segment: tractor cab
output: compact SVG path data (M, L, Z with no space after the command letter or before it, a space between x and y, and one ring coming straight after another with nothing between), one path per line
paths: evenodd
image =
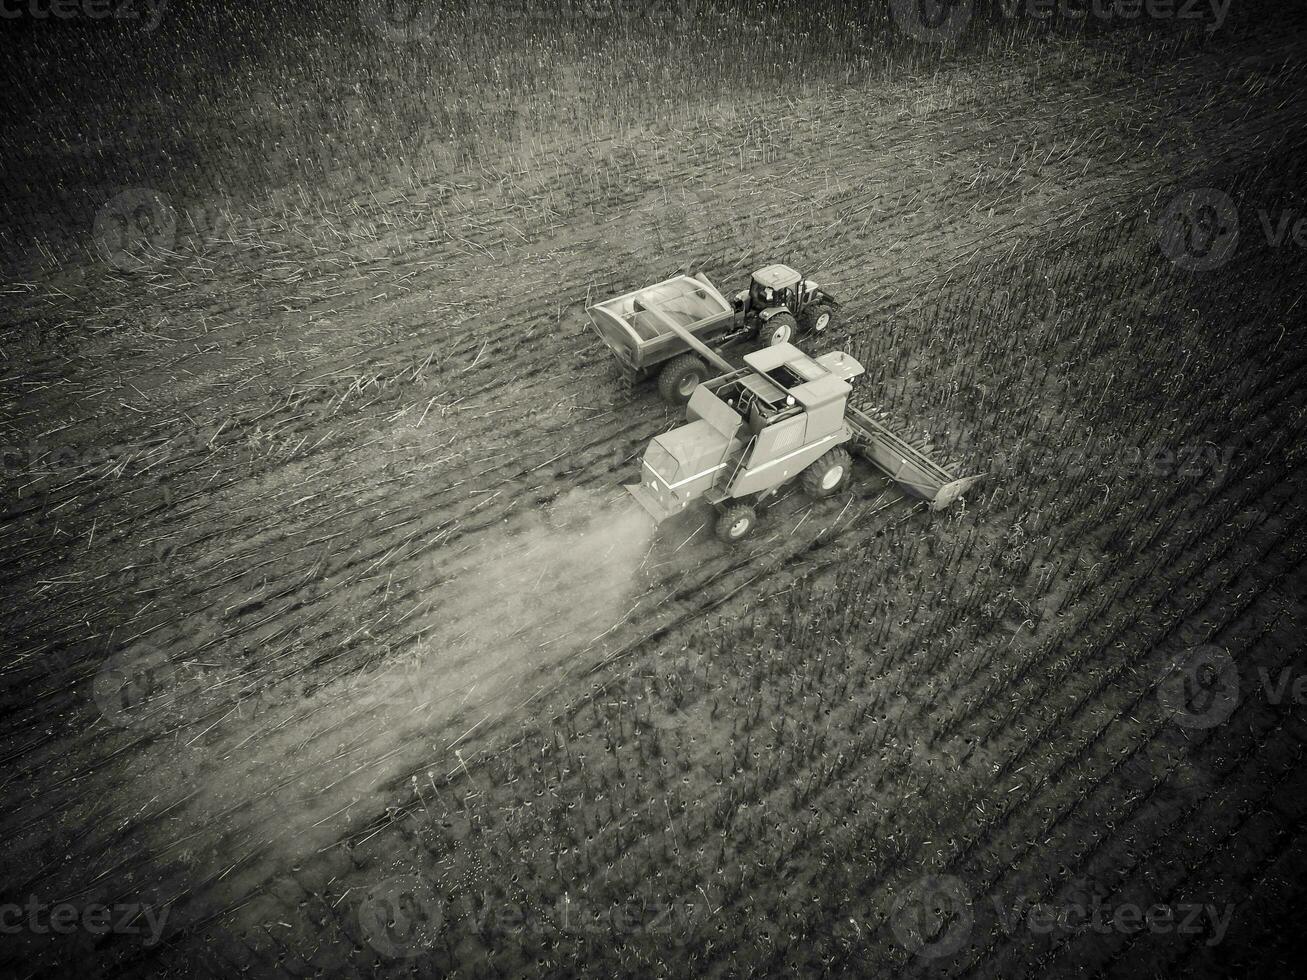
M779 264L773 264L757 271L752 275L747 296L747 308L751 311L760 311L773 307L784 307L794 314L797 302L798 286L801 278L798 272L787 266Z
M778 307L794 312L800 291L798 287L802 279L797 271L785 265L774 264L753 272L748 288L739 292L736 297L736 308L748 315L756 315L765 310Z

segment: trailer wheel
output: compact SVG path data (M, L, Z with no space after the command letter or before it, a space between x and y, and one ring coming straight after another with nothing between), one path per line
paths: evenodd
M804 334L824 333L835 323L835 316L833 308L825 304L813 304L803 310L800 316L800 324Z
M749 536L755 528L757 519L755 510L750 506L742 504L737 504L724 508L718 518L715 529L717 536L722 540L728 543L734 543L740 541Z
M696 387L705 380L707 373L706 366L699 358L691 354L682 354L667 362L659 376L659 391L664 400L674 405L683 405L688 401Z
M812 463L803 473L801 479L804 490L814 498L828 497L842 490L848 483L851 471L851 460L847 452L842 449L833 449Z
M775 346L792 341L797 330L797 323L794 316L787 312L781 312L773 316L759 327L759 335L771 346Z

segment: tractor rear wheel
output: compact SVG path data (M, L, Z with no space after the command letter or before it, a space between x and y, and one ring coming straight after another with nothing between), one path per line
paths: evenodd
M793 341L797 330L797 322L792 314L781 311L759 326L759 336L766 341L768 345L775 346Z
M661 371L658 382L660 394L665 401L675 405L683 405L688 401L696 387L706 379L707 369L703 362L695 355L686 353L669 360Z
M814 498L828 497L842 490L848 483L851 472L851 458L843 449L833 449L812 463L803 473L801 479L804 490Z
M734 543L744 539L754 530L757 520L756 512L752 507L742 504L735 504L722 510L716 524L715 530L718 537L728 543Z
M835 315L832 307L824 304L814 304L804 309L800 316L800 325L804 334L824 333L835 323Z

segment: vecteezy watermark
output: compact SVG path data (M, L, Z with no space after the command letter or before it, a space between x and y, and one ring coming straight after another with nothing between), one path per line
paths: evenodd
M1307 673L1296 673L1290 669L1285 668L1273 673L1265 667L1259 666L1257 670L1259 681L1269 704L1281 706L1287 703L1297 707L1307 706Z
M962 35L972 18L975 0L890 0L890 10L893 21L900 31L915 41L938 44L948 44L956 42Z
M1164 669L1156 688L1157 698L1174 723L1188 729L1206 729L1224 723L1236 708L1239 698L1239 677L1236 664L1226 651L1212 644L1204 644L1188 650Z
M160 265L177 250L184 247L196 253L204 252L219 244L235 242L238 235L253 231L250 221L215 207L196 205L182 209L175 206L168 194L149 188L129 188L113 196L99 208L94 218L92 240L96 255L120 271L136 271Z
M768 235L762 215L756 210L739 208L712 189L679 189L662 194L604 229L605 244L622 257L626 271L644 278L698 265L714 258L729 257L733 260L756 249L767 249Z
M153 32L159 25L170 0L0 0L0 19L15 20L21 19L70 21L77 20L94 21L143 22L145 32Z
M1192 271L1207 271L1225 264L1234 253L1239 237L1239 221L1237 209L1230 196L1214 188L1200 188L1185 191L1175 197L1162 212L1156 224L1159 245L1164 255L1178 267Z
M94 902L78 905L70 902L48 903L30 895L26 903L0 903L0 934L15 935L22 933L66 935L81 932L97 936L109 935L145 936L144 945L153 946L160 940L170 912L168 907L139 902L110 904Z
M358 7L360 17L366 28L384 40L394 44L402 45L416 43L432 35L439 25L439 6L431 0L359 0Z
M1205 945L1217 945L1226 934L1234 909L1233 905L1220 906L1209 903L1156 903L1144 905L1130 902L1110 902L1107 895L1069 893L1055 899L1035 900L1024 894L1011 901L996 893L987 897L999 930L1010 938L1024 931L1038 936L1054 933L1079 934L1088 932L1128 934L1146 932L1157 935L1206 936ZM964 882L952 875L927 875L913 882L897 896L891 908L890 925L897 941L916 956L934 960L957 952L972 937L979 909Z
M1013 469L1073 477L1086 476L1106 481L1139 477L1150 479L1201 479L1224 480L1233 460L1236 447L1208 442L1157 442L1133 443L1103 435L1089 435L1082 441L1057 442L1031 441L1016 452L985 439L977 430L962 426L952 428L938 437L939 448L951 457L961 459L984 460L987 468L999 472Z
M1005 903L997 896L990 896L1001 930L1010 937L1023 930L1039 936L1057 933L1076 935L1091 932L1099 934L1130 934L1144 932L1156 935L1205 936L1204 945L1219 945L1226 933L1235 908L1230 903L1222 906L1209 903L1138 904L1129 902L1109 903L1099 896L1085 900L1033 901L1021 895L1012 904Z
M642 280L698 265L736 265L750 260L767 265L788 248L796 227L794 212L782 206L778 197L760 191L746 192L737 186L731 188L705 187L668 187L652 192L618 220L607 223L600 232L604 246L620 257L625 273ZM815 213L828 206L838 207L841 199L852 188L841 178L836 178L811 201ZM849 233L843 225L827 239L828 244Z
M147 473L153 468L191 452L213 452L222 427L214 426L164 439L138 443L118 442L91 443L84 445L68 445L38 441L14 444L0 444L0 480L14 483L14 493L19 497L31 495L41 488L81 481L133 479Z
M145 640L139 640L106 659L92 680L92 698L106 721L117 727L130 730L155 732L187 722L187 710L193 708L195 683L189 669L177 663L162 650Z
M1205 33L1212 34L1223 25L1232 0L1000 0L997 8L1004 19L1073 24L1091 21L1108 24L1127 23L1140 20L1206 23ZM972 21L976 0L889 0L892 20L901 32L917 41L944 45L957 42Z
M632 24L643 23L667 25L673 23L687 21L696 15L707 0L572 0L573 16L595 21Z
M94 216L93 241L100 256L111 265L123 271L139 269L159 261L160 253L171 249L176 242L177 216L167 195L148 188L131 188L118 193L101 207Z
M709 8L709 0L564 0L543 6L536 0L470 0L460 11L460 24L495 27L533 23L547 26L562 23L592 27L635 28L641 25L665 27L687 22ZM432 35L440 26L437 0L358 0L360 18L369 29L389 41L399 44L412 44Z
M1033 20L1094 21L1105 23L1119 23L1139 20L1207 23L1206 33L1212 34L1223 25L1232 0L1000 0L1000 10L1010 19L1022 15Z
M418 956L433 948L443 920L443 904L430 881L418 874L403 874L388 878L373 885L364 894L357 907L357 921L367 942L377 952L390 959L406 959Z
M1182 443L1175 445L1160 443L1139 445L1101 439L1079 448L1066 448L1058 460L1058 468L1069 476L1100 475L1109 478L1140 476L1152 478L1199 478L1209 476L1221 481L1228 470L1234 453L1233 447L1206 443Z
M528 907L505 903L473 906L467 899L444 901L437 893L432 883L418 874L401 874L383 880L370 887L359 900L355 912L362 936L375 951L390 959L412 959L432 949L445 921L460 933L473 933L480 936L607 937L646 935L682 937L707 924L715 910L707 900L675 902L648 899L598 903L564 892L554 903Z
M956 953L969 938L974 924L974 913L970 892L958 877L947 875L926 875L913 882L895 898L890 915L891 928L899 943L918 956L927 959L935 959Z
M1209 271L1225 265L1234 255L1240 236L1240 215L1234 200L1226 193L1216 188L1202 187L1181 192L1169 202L1155 223L1159 246L1164 255L1178 267L1192 271ZM1258 225L1268 247L1279 248L1291 242L1299 248L1307 248L1307 216L1291 208L1278 209L1260 208L1257 212Z
M1236 663L1227 651L1213 644L1203 644L1186 651L1162 671L1156 689L1159 701L1174 723L1189 729L1207 729L1222 724L1231 717L1241 698L1241 677ZM1255 671L1262 694L1268 704L1279 707L1287 704L1296 707L1307 705L1307 673L1286 668L1275 671L1259 665Z
M657 900L633 901L610 903L600 907L565 893L556 903L551 915L539 919L539 927L546 932L555 931L573 935L612 936L650 935L686 937L695 929L706 925L715 910L705 901L672 902ZM488 924L494 928L493 917Z

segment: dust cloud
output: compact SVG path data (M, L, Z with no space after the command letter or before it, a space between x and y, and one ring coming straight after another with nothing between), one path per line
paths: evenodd
M428 730L455 717L471 718L507 713L549 682L548 667L563 665L588 650L601 651L604 641L638 610L640 571L647 561L655 536L653 521L631 500L575 489L543 509L516 513L503 524L468 535L462 548L443 552L432 566L431 619L437 621L416 650L390 660L383 671L369 671L356 704L382 708L410 723L418 721Z
M539 666L567 653L594 645L629 617L636 606L637 574L653 543L654 524L631 500L604 500L589 492L576 490L559 499L545 511L532 513L492 533L455 561L455 572L444 585L436 607L448 624L441 632L449 667L468 662L486 669L509 663L525 667Z
M525 704L563 675L603 656L606 642L639 606L640 574L654 543L653 521L632 501L577 491L536 512L521 511L499 525L471 532L417 574L430 598L419 641L402 652L376 649L370 666L301 693L291 688L231 711L217 724L204 723L203 733L181 739L190 749L144 765L130 782L134 791L163 799L187 798L189 808L181 826L156 828L159 833L191 838L197 810L213 833L235 832L230 821L291 857L329 846L357 819L368 819L382 808L392 787L417 765L449 770L461 764L468 732L489 730L497 719L530 714ZM211 843L212 870L220 869L227 853L214 839ZM198 839L192 851L196 863L207 850ZM232 898L247 883L232 877Z

